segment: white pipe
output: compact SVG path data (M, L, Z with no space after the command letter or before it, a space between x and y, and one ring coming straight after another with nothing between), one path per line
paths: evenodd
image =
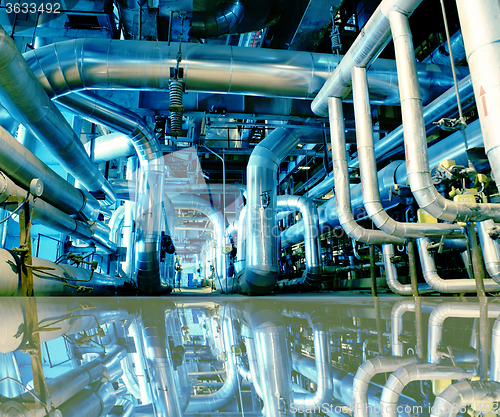
M500 382L500 314L494 324L492 329L491 348L491 359L490 372L489 376L491 381Z
M495 240L491 237L490 232L495 226L493 219L485 221L476 223L476 227L480 242L484 259L485 267L488 273L494 281L500 284L500 247L497 240Z

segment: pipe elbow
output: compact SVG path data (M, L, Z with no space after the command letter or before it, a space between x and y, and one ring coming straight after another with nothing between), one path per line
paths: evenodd
M277 281L278 275L277 270L276 272L267 270L260 270L256 268L251 268L247 267L244 273L241 275L239 283L239 289L241 293L248 295L263 295L271 293L273 291Z

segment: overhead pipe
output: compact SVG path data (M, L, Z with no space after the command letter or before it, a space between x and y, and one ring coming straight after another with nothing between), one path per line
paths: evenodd
M117 248L115 244L109 240L109 228L105 225L101 223L95 222L91 225L77 220L42 200L38 198L34 201L33 223L40 224L57 231L94 244L101 250L108 254L116 252ZM5 204L9 197L15 197L26 198L28 193L27 191L18 186L0 170L0 202ZM6 204L6 210L13 212L21 202Z
M99 202L86 190L76 189L55 172L15 139L4 129L0 126L0 163L4 172L17 184L25 189L29 188L32 179L37 178L41 179L44 184L44 190L41 198L67 214L76 214L81 213L88 221L96 221L99 213Z
M500 204L493 204L457 203L445 198L436 190L430 174L428 157L427 140L422 112L422 101L414 61L414 52L410 29L408 21L408 17L397 11L391 11L389 15L394 41L396 60L398 69L404 131L407 175L411 190L419 206L436 218L452 222L457 221L476 221L492 219L500 220Z
M304 246L306 265L306 275L305 283L315 287L321 279L322 274L321 249L319 235L319 222L316 204L310 199L303 196L289 195L278 196L276 206L277 210L293 211L297 210L301 213L304 223Z
M300 407L310 408L321 407L323 404L331 402L333 395L333 388L332 375L330 363L330 352L329 345L330 343L329 326L322 323L313 323L313 339L317 381L317 387L315 392L306 394L298 393L293 393L293 402Z
M79 181L91 192L104 191L110 203L115 201L114 192L108 182L87 155L79 138L47 95L13 41L0 26L0 55L3 59L0 63L0 95L4 104L12 115L35 134L40 141L51 151L63 168Z
M476 292L477 290L476 285L474 280L464 279L442 279L438 274L436 265L432 255L429 251L430 239L425 237L417 239L417 244L423 276L426 282L434 289L439 292L444 293ZM496 292L500 291L500 285L492 279L485 279L484 282L485 290L489 292Z
M51 98L58 97L72 90L91 89L122 89L167 90L170 77L170 68L176 68L179 44L142 41L125 41L101 39L98 43L91 39L78 39L53 44L24 53L25 59ZM293 97L305 99L314 97L338 62L337 55L305 52L184 43L182 47L182 59L178 67L183 69L186 91L256 95L268 97ZM395 104L399 102L394 61L379 59L370 68L369 75L373 104ZM453 85L450 67L429 66L418 64L423 89L428 96L429 101ZM458 68L459 78L468 75L468 69ZM432 71L433 77L428 76L427 69ZM76 66L80 71L73 71Z
M360 175L362 184L363 203L370 218L376 226L388 234L406 238L411 237L438 236L456 234L460 235L464 234L464 229L460 226L441 223L418 223L398 222L391 218L384 209L381 203L377 178L377 172L373 141L373 130L370 101L368 95L368 87L365 68L354 67L352 71L352 82L357 145L359 158Z
M384 267L386 275L386 281L388 286L394 294L403 295L414 295L413 290L411 284L403 284L399 281L398 276L397 268L393 260L395 256L394 245L390 244L383 244L382 247L382 252ZM422 284L418 284L418 291L420 295L426 292L431 292L433 291L429 285L421 283Z
M435 63L441 65L451 65L450 60L450 54L447 40L445 41L430 54L421 61L427 63ZM455 65L459 65L463 61L466 59L466 54L461 30L457 30L450 38L451 49L453 56Z
M493 177L497 179L496 186L500 191L500 142L497 137L498 125L498 118L500 114L500 108L497 103L500 96L500 73L498 69L500 62L500 49L498 43L500 36L500 18L496 12L498 8L498 3L492 0L480 1L475 0L469 1L457 0L457 6L467 59L471 74L485 148L486 154L490 163ZM476 29L480 27L480 32Z
M479 238L484 259L485 267L488 273L494 281L500 284L500 248L497 240L493 239L490 233L495 231L495 225L493 220L488 220L476 223L477 231Z
M188 413L193 412L197 413L218 410L226 406L235 399L238 389L240 381L237 366L237 359L235 353L235 347L239 345L235 325L236 327L235 319L231 317L229 309L223 311L221 327L223 340L223 348L226 358L225 362L226 370L226 377L222 386L219 390L211 394L203 395L191 396L186 412Z
M95 139L84 144L86 151L94 162L97 164L119 158L129 157L135 154L135 148L129 136L122 133L116 132L101 136L100 136Z
M328 113L328 97L333 97L344 98L349 91L350 87L352 69L355 67L370 67L372 64L387 45L391 38L391 33L389 19L389 14L393 9L410 16L422 0L383 0L379 5L363 28L358 36L340 63L335 69L316 96L311 105L312 111L319 116L326 117Z
M95 389L84 389L79 392L69 400L58 407L58 411L65 417L78 417L82 416L95 417L104 417L108 415L115 405L117 397L113 385L108 381L100 383Z
M208 12L204 11L200 12L195 11L192 16L191 27L189 34L190 37L206 39L207 38L214 38L233 33L245 16L245 10L243 1L232 1L228 3L226 2L219 4L213 12Z
M475 371L474 367L443 366L432 364L421 364L414 363L402 366L392 373L389 377L383 389L379 404L384 411L384 416L389 417L397 417L398 413L397 408L400 395L405 387L410 383L414 381L454 379L469 379L475 375Z
M455 417L466 405L473 404L478 404L481 411L487 413L493 411L493 403L500 401L500 383L491 381L490 382L478 381L463 381L449 386L440 394L436 398L431 409L430 417Z
M290 128L281 127L276 129L255 147L249 159L247 166L247 181L248 187L246 235L246 269L239 281L239 288L241 292L251 295L265 294L273 290L277 279L279 270L278 263L278 231L276 222L277 174L280 163L298 145L300 138L300 133Z
M176 209L191 209L202 213L206 215L212 223L215 237L217 254L217 273L220 278L215 280L215 284L219 286L221 290L226 290L234 286L229 284L229 278L227 274L228 267L227 262L225 233L226 225L226 219L224 219L222 211L211 201L196 195L189 195L181 194L173 197L172 202Z
M428 337L427 362L435 364L439 364L441 360L438 349L442 341L443 325L445 320L450 317L469 318L480 318L480 313L479 304L473 303L446 302L436 306L429 317L428 326ZM488 304L488 318L497 318L500 314L500 306L496 304Z
M335 198L338 216L340 225L349 237L364 243L375 244L405 244L405 239L387 235L382 231L365 229L356 222L352 213L349 175L347 167L347 161L345 137L345 126L342 105L342 100L331 96L328 100L328 104L331 138L331 149L333 165L333 172L335 183Z
M165 165L159 143L154 134L141 117L128 110L91 92L74 92L68 95L58 98L58 102L80 116L89 120L103 124L129 136L130 140L136 151L140 165L139 180L139 193L136 208L135 269L139 291L147 295L170 292L170 286L162 286L160 272L160 239L161 203L165 173Z
M376 375L381 373L392 372L403 366L417 362L418 358L416 355L402 357L380 356L369 359L360 365L353 379L352 392L352 402L354 414L355 417L369 417L368 398L368 387L369 389L371 379Z
M32 257L34 294L38 296L73 295L88 295L93 296L123 294L131 291L130 282L124 278L97 273L87 269L78 268L67 264L57 264L41 258ZM5 249L0 249L0 268L1 272L0 289L0 294L6 296L14 296L21 294L21 282L20 277L21 271L19 265L20 259ZM45 269L35 269L40 267Z

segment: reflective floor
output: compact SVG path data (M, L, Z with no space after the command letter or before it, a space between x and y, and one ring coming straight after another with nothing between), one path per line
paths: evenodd
M0 298L0 416L186 416L315 416L407 416L496 415L500 397L500 299L428 298L361 297L267 298L176 298L35 298Z

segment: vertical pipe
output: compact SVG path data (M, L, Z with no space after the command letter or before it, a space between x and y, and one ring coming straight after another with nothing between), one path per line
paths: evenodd
M482 258L482 254L481 249L477 241L477 236L474 223L469 223L467 226L469 246L470 247L473 270L474 277L476 284L477 293L478 297L485 297L485 289L484 285L485 273Z
M419 296L418 290L417 275L417 270L415 250L415 244L413 239L410 239L407 246L407 250L409 265L409 270L412 290L414 298Z
M489 366L490 341L489 336L488 302L488 298L483 296L481 297L478 296L479 300L479 328L480 350L479 348L480 356L480 374L481 380L486 381L488 376Z
M375 264L375 250L374 245L370 245L369 249L370 265L371 290L371 293L372 297L377 297L376 269Z

